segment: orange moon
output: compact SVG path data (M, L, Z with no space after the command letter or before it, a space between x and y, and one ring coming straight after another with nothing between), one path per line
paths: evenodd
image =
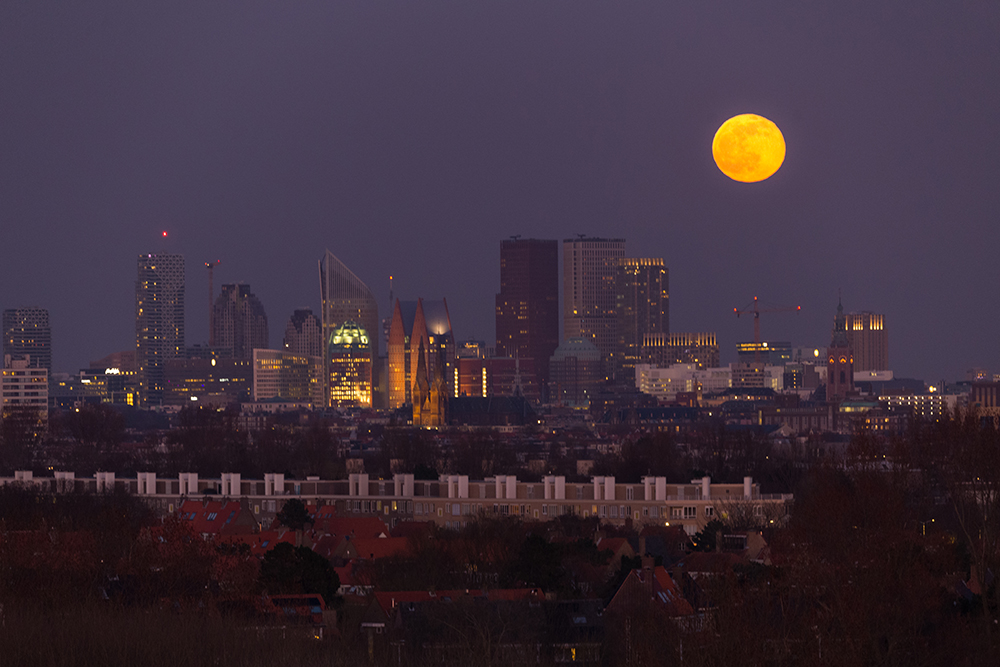
M742 114L725 121L715 134L712 145L713 157L719 169L727 176L736 181L750 183L762 181L773 175L783 163L786 148L783 136L775 123L764 117L754 114Z

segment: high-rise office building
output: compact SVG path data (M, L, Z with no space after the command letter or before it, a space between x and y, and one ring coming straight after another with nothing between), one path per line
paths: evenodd
M329 366L327 370L331 407L371 407L373 390L372 379L373 368L371 352L372 342L368 332L353 321L347 321L334 330L328 345Z
M865 312L847 314L846 330L849 343L854 353L854 371L859 372L889 370L887 335L883 315L865 311Z
M720 363L720 355L716 334L712 332L673 332L669 334L647 334L643 336L641 355L642 363L657 367L668 367L675 364L692 364L699 370L718 367Z
M348 321L352 321L368 332L380 332L377 300L371 290L353 272L328 250L319 262L321 298L322 345L324 352L324 367L329 368L328 350L334 331ZM378 366L373 363L379 358L379 335L372 335L370 339L373 364L373 382L377 385L376 371Z
M29 358L29 365L33 368L46 368L51 375L52 350L51 345L51 331L48 310L36 307L25 307L4 310L2 322L3 333L2 356L10 356L15 359Z
M625 239L578 238L563 240L563 303L564 339L582 337L591 340L601 353L605 364L605 377L610 378L611 365L609 361L618 343L616 303L616 276L619 262L625 255Z
M136 361L139 380L140 405L145 406L162 404L164 384L164 361L185 356L184 296L185 288L184 257L176 254L158 253L139 255L137 264L138 274L136 286Z
M296 309L286 325L283 341L283 349L295 355L323 357L323 345L322 328L319 319L312 313L311 309Z
M535 382L545 397L548 380L548 360L559 344L558 291L558 246L556 240L515 239L502 241L500 251L500 291L496 296L496 355L534 360Z
M618 340L610 358L616 381L634 384L636 364L645 362L642 357L644 337L658 334L669 335L669 275L662 258L624 258L619 260L615 283Z
M246 284L225 284L215 302L213 317L213 338L216 348L231 350L232 359L253 360L253 349L269 349L269 334L267 317L263 305Z
M278 400L305 404L317 409L324 407L326 400L324 386L329 376L328 370L323 369L323 355L312 356L298 354L285 350L277 350L255 349L253 360L253 400L257 402L271 400Z

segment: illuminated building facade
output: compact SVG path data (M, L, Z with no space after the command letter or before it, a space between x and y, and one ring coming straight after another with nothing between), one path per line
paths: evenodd
M321 297L321 315L323 350L325 356L329 350L329 342L334 331L348 321L354 322L367 332L378 332L380 325L377 300L371 290L342 262L328 250L319 263ZM379 336L369 337L373 363L372 376L377 372L377 367L374 363L379 357ZM329 367L329 357L324 358L325 367Z
M140 405L145 406L159 405L163 403L165 363L170 360L185 356L184 294L185 286L185 269L183 255L159 253L138 255L136 291L136 361L139 384Z
M669 275L662 258L624 258L619 260L615 281L618 342L611 355L611 361L616 381L634 384L636 363L643 363L643 345L645 336L661 334L665 336L669 335Z
M4 357L10 355L13 359L28 358L30 366L34 368L46 368L51 374L52 368L51 330L48 311L36 306L4 310L2 320L3 334L2 353Z
M564 341L556 350L550 360L550 379L552 390L552 401L561 405L585 408L589 407L591 397L603 380L601 357L600 353L590 340L582 338L571 338Z
M283 349L295 355L323 357L323 345L322 326L318 318L312 313L311 309L299 309L294 311L286 326L283 341Z
M328 344L329 394L331 407L371 407L373 386L372 377L372 351L373 343L366 330L356 322L348 320L331 332Z
M601 352L605 365L605 377L610 379L610 360L618 343L616 277L620 259L625 258L625 239L579 238L563 240L563 306L564 338L589 338Z
M745 363L755 363L771 365L783 365L791 362L793 358L791 342L783 341L762 341L758 343L752 342L737 342L736 347L738 361Z
M453 383L456 355L455 342L446 300L433 300L401 301L397 298L390 326L388 350L389 381L388 386L390 409L396 409L404 405L413 404L413 390L418 379L416 371L422 355L428 378L437 376L437 365L443 365L442 371L449 384Z
M21 357L15 358L11 355L3 355L3 367L0 373L0 419L7 419L16 413L21 418L29 419L38 429L44 429L47 423L48 409L48 370L43 367L32 367L30 357Z
M661 333L644 335L640 353L641 363L664 368L674 364L692 364L701 369L718 367L720 363L720 355L716 334L712 332L680 332L667 334Z
M302 355L283 350L255 349L253 359L253 400L257 402L277 399L282 401L297 402L317 408L325 406L325 374L322 355Z
M500 242L500 291L496 296L496 355L502 357L514 357L534 360L535 377L533 381L541 390L542 395L546 396L548 377L548 360L559 344L558 300L559 296L558 267L558 245L556 240L514 239Z
M846 329L849 345L853 351L855 361L854 370L859 372L889 370L888 355L887 332L885 328L884 315L867 312L847 314L847 324Z
M253 378L253 359L222 358L210 358L177 358L169 360L164 364L164 389L162 401L164 405L180 406L208 403L218 405L237 403L250 400Z
M232 358L251 361L254 349L269 349L269 334L267 317L263 305L246 284L225 284L215 302L212 326L214 330L213 339L216 347L231 350Z
M847 333L847 318L844 314L842 304L838 303L831 343L827 350L827 359L828 363L826 396L828 401L842 401L849 395L854 393L853 366L853 355Z
M492 357L488 358L470 357L459 357L452 373L452 381L449 386L450 395L456 397L466 396L477 397L501 397L522 396L529 401L537 403L540 399L540 389L535 383L535 359L516 359L509 357Z

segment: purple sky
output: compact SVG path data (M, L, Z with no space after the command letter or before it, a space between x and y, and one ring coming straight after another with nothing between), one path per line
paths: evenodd
M222 259L215 283L246 281L266 306L275 347L293 308L319 305L317 262L327 247L367 282L386 306L390 273L400 298L447 297L457 337L493 338L500 240L509 236L564 239L579 234L626 237L629 256L663 256L670 270L673 330L718 332L724 362L735 359L734 341L752 339L752 321L732 314L757 295L768 304L802 304L802 313L762 316L763 337L803 345L827 345L839 289L846 309L884 312L896 375L953 380L974 364L1000 373L997 251L1000 246L1000 3L932 0L807 2L657 1L255 2L51 2L0 2L0 308L35 304L51 311L55 369L72 371L110 352L134 347L134 287L137 253L171 249L187 257L187 343L207 341L205 260ZM709 147L721 122L744 111L765 115L780 126L788 146L784 167L762 184L736 184L716 170Z

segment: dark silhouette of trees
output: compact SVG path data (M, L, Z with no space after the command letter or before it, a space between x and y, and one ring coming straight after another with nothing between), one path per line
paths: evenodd
M328 560L306 547L295 547L286 542L282 542L266 553L261 563L260 572L260 584L265 591L270 594L320 594L329 605L338 601L339 577Z
M36 409L19 406L5 408L0 424L0 473L9 474L15 470L24 469L31 467L36 449L41 442L44 432L44 425Z

